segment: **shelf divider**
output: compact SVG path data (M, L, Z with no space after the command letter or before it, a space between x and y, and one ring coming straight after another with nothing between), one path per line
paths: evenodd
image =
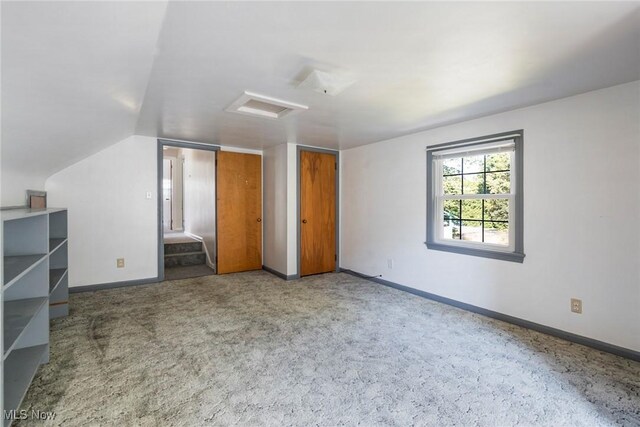
M60 281L64 275L67 271L67 268L57 268L53 269L49 269L49 292L51 293L56 286Z
M49 253L53 252L61 246L67 239L65 238L50 238L49 241Z

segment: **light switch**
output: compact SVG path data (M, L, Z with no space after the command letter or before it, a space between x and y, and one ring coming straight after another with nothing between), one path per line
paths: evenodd
M152 197L152 192L146 192L146 199L151 199Z

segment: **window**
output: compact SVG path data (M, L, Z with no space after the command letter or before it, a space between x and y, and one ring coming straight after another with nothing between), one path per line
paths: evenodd
M427 248L518 262L523 262L522 191L522 150L523 130L436 145L427 148L427 201Z

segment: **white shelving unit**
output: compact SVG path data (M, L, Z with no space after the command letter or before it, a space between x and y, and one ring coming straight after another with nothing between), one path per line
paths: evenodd
M60 210L49 214L49 293L49 309L51 319L68 315L68 253L67 210Z
M3 234L2 258L3 266L1 299L3 306L1 321L2 339L0 343L2 356L3 392L2 412L18 410L39 365L49 361L49 325L50 313L60 317L68 313L68 283L67 212L63 209L13 209L0 212ZM6 427L13 422L9 419L3 422Z

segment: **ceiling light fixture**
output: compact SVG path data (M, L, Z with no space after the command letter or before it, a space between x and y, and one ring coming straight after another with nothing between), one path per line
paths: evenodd
M337 95L356 82L356 79L344 73L334 73L313 69L308 75L298 86L298 88L304 88L313 90L320 93L335 96Z

